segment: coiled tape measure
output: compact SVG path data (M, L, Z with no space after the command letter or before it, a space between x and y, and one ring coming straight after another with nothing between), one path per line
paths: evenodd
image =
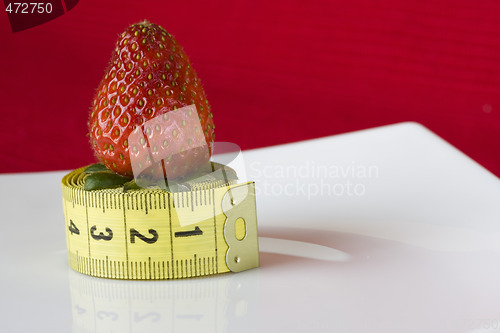
M62 180L63 202L65 217L69 265L75 270L88 275L107 278L153 280L184 278L209 275L227 272L237 272L259 266L259 259L255 195L255 186L254 182L208 186L196 190L173 193L159 189L149 188L124 192L121 188L90 191L84 191L85 168L80 168L66 175ZM179 216L192 222L187 224L180 222Z

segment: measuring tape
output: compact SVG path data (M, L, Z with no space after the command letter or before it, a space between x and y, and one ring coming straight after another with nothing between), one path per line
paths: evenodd
M237 272L259 266L259 260L254 181L241 184L209 185L190 191L172 193L161 189L149 188L125 191L121 188L88 191L84 190L85 168L80 168L66 175L62 180L62 190L66 229L69 265L75 270L88 275L107 278L152 280L184 278L209 275L227 272Z

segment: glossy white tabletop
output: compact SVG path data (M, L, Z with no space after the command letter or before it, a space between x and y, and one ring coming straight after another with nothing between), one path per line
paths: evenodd
M1 228L0 255L0 332L367 332L427 332L500 332L500 180L425 128L413 123L404 123L370 130L297 143L243 152L249 178L256 181L261 267L244 272L203 278L169 281L124 281L93 278L75 272L68 268L60 183L64 172L0 175Z

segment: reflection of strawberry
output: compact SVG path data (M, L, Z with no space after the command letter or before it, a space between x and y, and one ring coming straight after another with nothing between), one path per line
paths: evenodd
M213 115L200 82L185 53L175 39L160 26L145 21L131 26L121 34L104 77L98 87L89 118L90 141L97 158L113 171L126 176L132 176L128 137L137 128L143 130L142 125L151 119L182 107L195 104L206 144L210 147L214 137ZM209 153L200 158L198 150L189 148L189 143L200 139L190 138L192 129L182 124L170 123L176 131L162 131L161 141L158 137L148 139L161 142L166 147L171 147L166 156L172 155L169 161L168 177L177 177L195 169L208 161Z

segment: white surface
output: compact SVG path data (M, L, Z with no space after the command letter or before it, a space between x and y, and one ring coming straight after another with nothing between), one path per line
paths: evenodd
M261 267L241 273L178 281L121 281L92 278L72 271L67 264L60 184L61 172L0 176L0 190L2 239L0 243L0 332L338 332L500 332L500 180L422 126L412 123L404 123L370 130L298 143L243 152L248 178L256 180Z

